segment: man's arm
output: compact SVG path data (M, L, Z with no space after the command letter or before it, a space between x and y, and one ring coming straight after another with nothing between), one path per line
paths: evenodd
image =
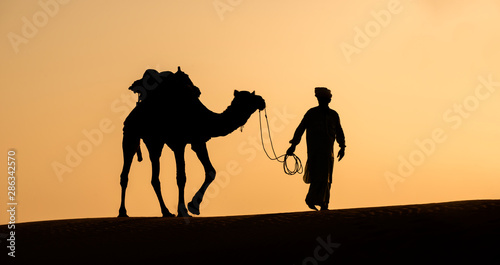
M306 114L299 125L295 131L293 138L290 141L291 146L290 147L287 151L286 155L291 155L294 153L295 149L296 146L300 143L301 139L302 136L306 129L306 122L307 112Z
M345 146L346 148L345 141L345 136L342 128L340 123L340 119L337 113L337 123L335 126L335 138L339 145L340 149L337 156L339 161L344 157L345 153Z

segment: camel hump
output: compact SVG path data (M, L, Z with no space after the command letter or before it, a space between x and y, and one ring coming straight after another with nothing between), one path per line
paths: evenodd
M187 74L182 71L179 67L176 73L169 71L158 72L156 69L147 69L144 73L141 79L135 81L128 89L139 94L139 98L138 103L147 102L158 102L156 101L165 102L173 100L177 102L183 102L195 100L202 94L199 88L195 86Z
M178 66L178 70L177 71L174 75L175 75L175 77L184 88L184 92L188 92L188 96L193 97L193 96L197 98L201 95L201 93L200 89L196 86L194 84L191 80L188 75L181 70L180 66Z
M208 114L212 113L203 104L199 98L201 93L198 87L195 86L187 74L178 68L177 72L173 73L169 71L158 72L156 69L147 69L144 73L141 79L136 80L129 88L132 91L139 94L139 99L137 104L124 121L124 131L134 131L139 135L141 131L154 130L158 125L158 119L167 120L174 122L179 122L178 115L170 115L174 113L178 114L182 113L183 120L196 124Z

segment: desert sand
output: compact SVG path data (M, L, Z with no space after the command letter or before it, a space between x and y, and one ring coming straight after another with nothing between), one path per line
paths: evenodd
M219 217L171 218L149 217L72 219L22 223L16 225L16 258L7 257L6 238L0 238L3 250L1 261L14 261L18 264L318 264L500 264L500 200L476 200L426 204L349 209L256 215ZM7 225L2 225L0 231L5 235L8 231Z

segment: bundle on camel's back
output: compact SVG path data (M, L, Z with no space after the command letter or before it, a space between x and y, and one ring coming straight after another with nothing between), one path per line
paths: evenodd
M184 202L184 189L186 180L184 156L185 146L191 143L191 148L195 151L205 170L205 181L188 205L189 211L194 214L199 214L199 206L206 190L217 174L209 159L206 143L210 138L227 135L239 127L244 125L248 119L257 109L262 110L266 107L264 100L253 92L234 90L234 99L223 113L215 113L207 109L199 99L200 91L179 67L177 73L167 72L159 73L155 70L147 70L141 79L135 81L129 89L139 94L139 101L124 122L122 147L124 162L120 182L122 189L121 204L118 217L126 217L125 198L125 193L128 182L128 176L134 155L138 154L139 161L142 160L140 150L140 140L142 138L147 148L152 165L152 184L158 198L163 216L173 216L166 207L162 197L159 176L160 165L159 160L164 144L173 150L175 156L177 171L177 183L179 190L178 216L189 216Z
M134 82L128 89L139 94L139 99L136 106L125 120L124 125L124 132L136 133L142 137L143 136L160 133L161 129L167 129L171 130L174 128L167 128L168 124L173 124L184 127L188 126L187 130L192 130L195 124L203 123L203 116L213 113L205 107L199 99L201 93L198 87L194 86L188 75L181 71L179 66L178 70L175 74L169 71L165 71L160 73L153 69L146 70L142 78ZM138 160L143 160L140 156Z

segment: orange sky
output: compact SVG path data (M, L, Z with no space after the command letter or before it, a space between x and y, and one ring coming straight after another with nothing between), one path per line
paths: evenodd
M296 127L307 110L316 105L314 86L327 86L333 91L332 108L338 111L346 136L346 157L335 166L330 209L474 199L499 199L500 145L500 1L437 1L429 0L407 1L231 1L227 0L181 1L93 1L43 0L39 2L0 2L1 59L0 79L3 83L1 149L5 160L11 147L17 151L17 178L18 222L67 218L116 216L119 211L122 123L138 97L126 88L148 68L174 71L179 64L202 91L201 99L208 108L220 113L231 102L233 89L254 91L265 98L277 153L284 153ZM280 164L268 160L260 148L258 116L256 112L241 132L237 131L224 138L212 139L207 146L218 175L202 205L202 216L249 214L308 210L304 200L307 188L300 175L284 175ZM151 169L147 156L142 163L133 162L127 197L127 207L130 216L161 216L160 209L150 182ZM171 150L165 148L162 157L161 179L166 206L175 213L177 202L174 161ZM204 179L203 168L189 148L186 154L188 180L185 197L189 201ZM0 181L0 202L7 203L7 181ZM306 148L304 140L295 153L306 163ZM70 171L56 172L53 165L65 165ZM66 162L74 151L81 158ZM3 212L0 224L9 222ZM0 168L7 172L6 162Z

